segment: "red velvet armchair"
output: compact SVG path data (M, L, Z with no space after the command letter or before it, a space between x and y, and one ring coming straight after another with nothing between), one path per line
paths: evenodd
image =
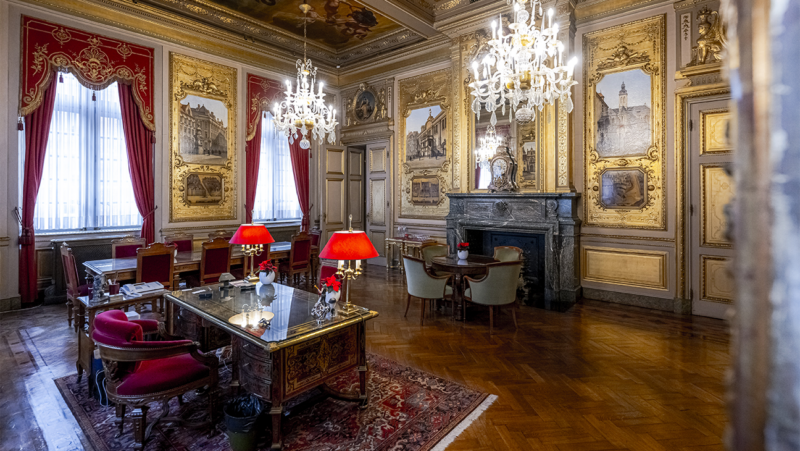
M178 340L164 332L163 323L159 325L159 331L168 341L142 341L143 331L141 323L149 321L128 321L124 312L117 310L102 313L95 318L92 338L98 345L106 376L108 399L117 405L117 424L123 433L126 408L130 406L134 430L135 449L142 449L153 428L159 421L178 422L189 427L205 427L213 424L218 390L218 359L212 355L204 355L197 351L198 345L190 340ZM209 397L208 418L205 422L191 424L179 417L169 417L169 400L174 397L180 398L186 392L204 387ZM153 422L147 425L147 413L151 402L162 402L162 414Z
M76 261L71 249L67 243L63 243L60 248L65 280L66 281L68 322L69 327L72 327L73 321L73 317L78 314L79 304L78 297L88 295L88 284L81 285L79 281L77 266ZM76 319L75 324L75 329L77 332L78 322Z

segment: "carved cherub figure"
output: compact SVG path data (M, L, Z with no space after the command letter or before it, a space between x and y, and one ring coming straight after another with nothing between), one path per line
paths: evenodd
M722 61L722 53L726 44L726 35L723 23L717 11L710 10L704 6L698 13L698 31L700 36L697 40L697 45L692 48L692 61L687 65L694 66Z

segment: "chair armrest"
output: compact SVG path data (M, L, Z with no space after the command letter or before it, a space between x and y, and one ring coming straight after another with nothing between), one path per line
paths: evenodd
M488 273L477 278L473 278L468 276L464 276L463 280L472 283L472 282L476 283L480 283L485 280L488 275Z
M425 265L423 265L423 267L425 271L428 276L434 279L444 279L453 277L453 273L444 272L436 274L431 271L433 270Z
M189 340L180 340L178 341L148 342L144 341L137 342L133 342L133 345L122 347L108 346L98 343L101 357L109 360L121 362L134 362L161 359L186 354L196 353L200 343L193 342Z
M130 322L138 324L141 326L144 334L154 333L159 331L159 323L155 320L140 319L138 320L130 320Z

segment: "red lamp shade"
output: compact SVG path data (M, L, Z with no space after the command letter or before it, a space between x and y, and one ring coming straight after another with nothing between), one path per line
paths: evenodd
M337 260L357 260L373 258L379 255L373 245L364 231L337 231L332 236L320 253L318 258Z
M267 244L275 242L275 241L267 229L264 225L248 224L242 224L230 240L230 244L250 245Z

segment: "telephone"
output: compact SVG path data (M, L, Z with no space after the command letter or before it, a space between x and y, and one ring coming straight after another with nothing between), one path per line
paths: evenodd
M161 283L157 282L141 282L143 283L125 284L121 289L122 294L131 297L139 297L143 295L143 294L147 294L164 289L164 287Z

